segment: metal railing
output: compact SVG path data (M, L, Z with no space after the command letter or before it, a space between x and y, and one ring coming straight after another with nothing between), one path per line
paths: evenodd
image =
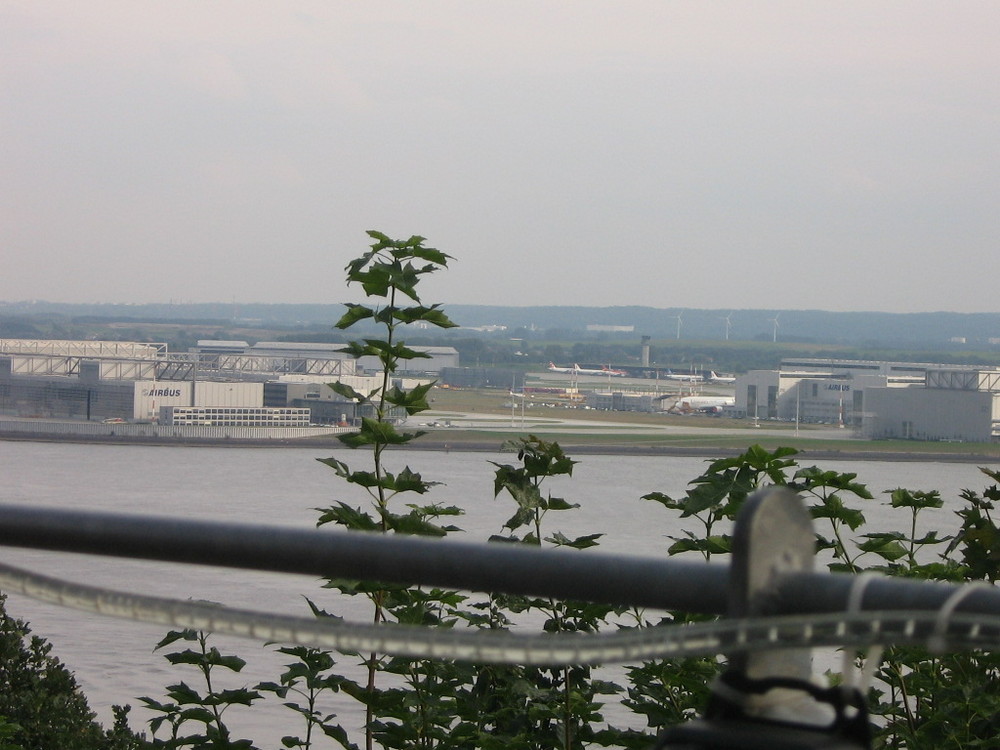
M719 622L649 628L615 634L519 636L502 633L390 626L349 625L108 591L40 576L0 565L0 588L75 607L162 624L343 649L371 649L402 655L516 663L607 663L692 654L727 653L734 667L751 680L810 678L808 648L821 645L865 646L874 644L923 643L939 650L971 647L1000 648L1000 591L986 584L954 584L812 571L815 539L807 508L790 490L775 487L748 498L734 527L731 565L530 547L512 544L471 544L442 539L282 528L0 504L0 545L194 564L589 601L727 616Z

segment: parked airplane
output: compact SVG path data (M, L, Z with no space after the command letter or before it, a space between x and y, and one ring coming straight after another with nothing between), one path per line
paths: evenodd
M691 375L679 374L674 374L669 368L666 374L662 376L668 379L683 382L697 383L704 382L704 378L700 375L690 374Z
M576 366L572 367L561 367L557 366L552 362L550 362L547 369L550 371L561 373L572 374L577 372Z
M735 405L735 399L731 397L701 396L685 396L678 399L670 409L671 412L690 413L698 412L707 413L720 413L724 407Z
M602 367L602 369L596 369L582 368L576 363L571 367L557 367L554 363L550 362L547 369L554 372L579 375L621 376L625 376L627 372L618 370L612 370L606 367Z
M725 376L721 376L717 375L714 371L711 371L709 380L711 383L724 384L730 384L736 382L736 377Z

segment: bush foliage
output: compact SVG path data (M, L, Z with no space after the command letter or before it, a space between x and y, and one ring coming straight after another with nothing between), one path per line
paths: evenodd
M142 746L141 739L127 729L127 708L115 707L116 720L112 730L105 731L96 720L72 673L51 653L52 645L44 639L32 634L27 622L11 617L6 610L6 596L0 594L0 750L131 750Z

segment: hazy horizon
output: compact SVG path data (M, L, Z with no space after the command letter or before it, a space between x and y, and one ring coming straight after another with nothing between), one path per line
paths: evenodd
M780 314L795 313L870 316L975 316L1000 317L1000 311L970 312L943 309L902 312L878 310L835 310L821 307L783 308L761 306L744 308L728 307L686 307L628 304L614 305L558 304L519 304L464 303L438 299L423 298L422 303L439 305L445 313L454 308L489 308L517 310L529 309L642 310L662 311L675 314L668 319L676 320L676 314L702 313L738 315L744 313ZM201 301L179 300L152 300L140 302L120 302L105 300L70 302L42 299L0 299L0 307L20 308L28 306L113 307L218 307L239 312L245 308L277 306L306 307L344 306L343 301L280 301L226 300L218 299Z
M96 303L328 304L359 299L344 286L343 266L366 249L368 228L401 237L419 234L456 261L424 287L426 299L457 305L643 307L662 309L809 310L876 312L997 312L993 282L1000 272L1000 229L995 206L1000 190L1000 5L982 2L768 1L758 3L516 0L498 4L374 0L363 4L96 0L38 0L0 5L0 242L4 255L0 300Z

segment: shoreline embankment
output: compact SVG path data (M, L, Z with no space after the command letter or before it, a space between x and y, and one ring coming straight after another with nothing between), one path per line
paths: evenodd
M14 433L0 431L0 441L144 446L151 447L256 448L304 448L350 450L334 436L291 438L243 438L142 436L114 434L89 435L23 431ZM741 446L703 444L693 445L650 444L624 441L610 443L590 442L575 442L572 436L554 437L570 455L611 455L719 458L737 456L755 442L749 435L746 444ZM907 462L943 462L993 464L1000 463L1000 452L996 455L975 452L919 450L905 451L871 448L815 448L790 446L797 450L796 459ZM465 433L459 436L451 435L447 437L422 436L399 448L432 452L470 452L505 453L505 443L516 435L494 438Z

